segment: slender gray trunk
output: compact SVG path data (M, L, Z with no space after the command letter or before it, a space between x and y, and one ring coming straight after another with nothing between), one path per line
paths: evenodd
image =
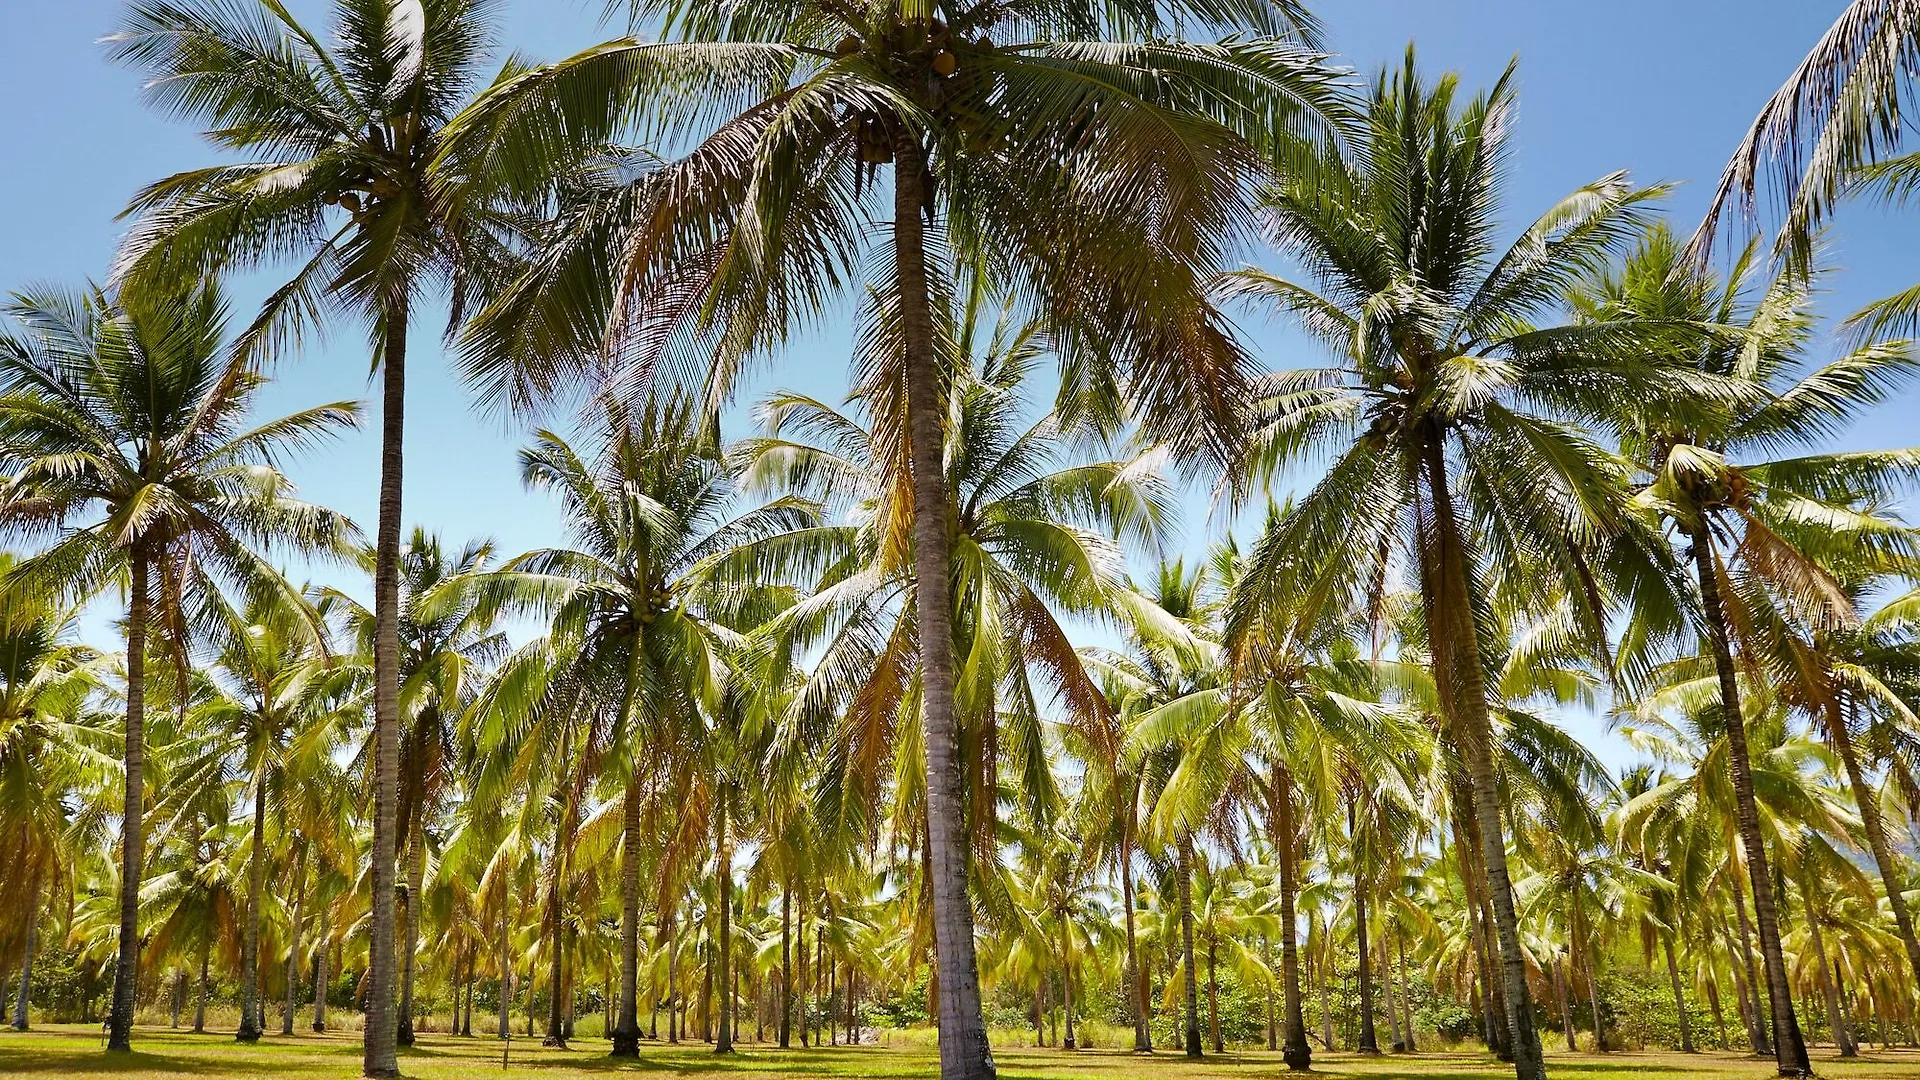
M1357 955L1357 973L1359 1004L1359 1030L1357 1051L1364 1054L1378 1054L1379 1050L1375 1027L1366 885L1356 864L1353 885L1353 900ZM1350 823L1353 819L1353 812L1350 806Z
M781 896L781 949L779 994L780 1004L780 1014L777 1026L778 1045L784 1049L790 1047L793 1008L792 997L793 990L791 924L791 882L784 884Z
M243 936L240 983L241 997L241 1015L235 1040L242 1042L256 1042L263 1033L263 1005L260 994L259 942L266 857L264 838L266 799L264 777L256 783L249 860L246 920Z
M211 940L202 943L199 961L198 983L199 987L192 1029L193 1033L203 1033L205 1029L206 1011L211 998L212 988L209 972L211 945Z
M617 1016L611 1034L612 1042L611 1057L638 1057L640 1034L637 1017L639 951L641 830L640 816L642 788L636 754L636 763L624 794L620 880L622 909L620 929L620 981ZM635 695L630 678L628 690L630 701Z
M320 940L316 944L313 963L314 978L312 1030L317 1033L325 1033L328 983L328 962L332 931L330 910L323 914Z
M1433 649L1442 700L1453 712L1455 732L1473 786L1474 818L1478 825L1503 973L1502 990L1517 1080L1546 1080L1544 1061L1533 1018L1506 847L1480 646L1469 599L1468 558L1449 487L1443 445L1444 433L1435 429L1424 447L1438 550L1425 563L1437 572L1438 581L1428 581L1425 590L1430 626L1443 627L1447 645Z
M1679 1025L1680 1052L1691 1054L1696 1052L1690 1030L1691 1022L1671 934L1663 931L1661 938Z
M400 972L399 999L397 1013L396 1042L401 1048L414 1045L414 987L418 956L418 945L424 871L425 828L423 819L410 822L406 860L406 897L401 912L404 930L398 957ZM416 804L414 814L424 817L424 808Z
M1125 976L1130 992L1130 1002L1133 1021L1135 1053L1152 1053L1150 1020L1150 991L1146 970L1140 962L1137 944L1135 899L1132 862L1134 826L1132 804L1130 799L1124 822L1120 863L1127 963Z
M1564 962L1557 957L1553 965L1553 976L1567 1049L1570 1054L1578 1051L1577 1040L1568 983L1571 976L1567 970L1571 965L1570 953Z
M1297 915L1299 832L1294 815L1294 783L1290 771L1276 764L1272 770L1275 834L1272 838L1279 868L1280 940L1284 1028L1283 1059L1291 1071L1305 1071L1311 1068L1311 1050L1307 1037L1303 1010L1299 951L1297 943Z
M1182 832L1177 843L1177 884L1182 946L1185 1009L1184 1024L1184 1050L1187 1057L1196 1058L1203 1056L1198 1014L1197 974L1195 960L1191 881L1193 849L1191 836Z
M1920 986L1920 942L1904 893L1905 883L1888 838L1877 795L1867 778L1858 756L1845 716L1838 707L1824 711L1829 739L1841 760L1856 802L1882 884L1915 981L1914 985Z
M1777 906L1754 791L1750 756L1737 681L1709 535L1702 525L1687 530L1702 600L1707 642L1713 655L1721 696L1739 825L1751 883L1773 1029L1772 1038L1778 1074L1796 1078L1812 1071L1796 1018L1781 937Z
M17 1031L29 1031L31 981L38 936L38 907L36 898L33 913L29 916L25 936L23 955L16 996L12 1026ZM174 1027L178 1027L177 1018L178 1010L176 1006Z
M286 985L285 1007L283 1013L281 1035L292 1036L294 1029L300 979L300 944L304 925L307 882L307 840L303 835L296 842L293 908L290 923L287 955L284 966L284 978Z
M404 295L389 297L383 325L382 372L382 439L375 550L374 606L375 610L373 771L374 805L370 879L368 986L363 1035L363 1075L372 1078L398 1077L395 978L395 887L398 823L400 731L399 680L399 572L404 454L405 370L409 301Z
M145 665L147 632L151 620L149 574L151 569L144 544L136 544L129 557L130 597L126 633L126 695L121 879L118 945L109 1027L108 1050L130 1051L135 998L138 984L139 902L143 857Z
M904 350L914 513L915 605L919 628L923 742L927 774L926 808L929 830L939 1002L941 1072L944 1080L992 1080L996 1072L984 1024L969 894L966 812L959 747L951 625L949 498L944 471L946 396L935 340L922 211L929 202L924 179L925 157L919 135L901 126L894 133L895 218L893 222L895 267Z
M726 795L723 784L716 811L716 891L718 898L718 970L714 982L720 997L719 1027L715 1048L717 1054L731 1053L733 1048L734 1003L731 940L731 853Z
M1803 894L1811 942L1814 950L1818 979L1828 1014L1829 1023L1836 1047L1842 1057L1857 1056L1857 1049L1852 1046L1845 1030L1839 999L1824 945L1824 937L1820 921L1811 896Z
M1390 1049L1397 1053L1406 1051L1406 1043L1400 1020L1399 1007L1394 984L1395 980L1391 957L1392 947L1390 935L1383 934L1380 946L1380 960L1385 1011L1389 1021L1390 1037Z

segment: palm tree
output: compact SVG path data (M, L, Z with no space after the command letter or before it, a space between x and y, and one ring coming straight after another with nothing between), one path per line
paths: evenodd
M734 505L735 486L720 447L685 400L650 401L632 409L610 396L601 400L600 425L580 447L548 431L521 455L527 485L555 493L561 501L575 547L538 550L519 556L485 579L494 604L510 604L551 617L556 634L572 642L570 679L611 700L618 715L608 743L623 760L620 988L613 1035L615 1057L638 1053L637 992L641 870L645 838L641 800L662 766L659 748L678 747L689 757L708 745L726 692L730 646L790 601L794 592L780 578L821 544L813 506L805 500L784 498L742 510Z
M132 0L120 30L108 38L112 58L148 72L147 95L158 108L183 119L207 124L214 145L252 159L179 173L146 187L127 209L137 219L120 258L119 274L131 283L197 280L222 271L297 261L294 277L272 292L243 338L250 355L296 343L310 321L347 310L361 317L373 337L373 367L382 372L381 464L375 548L375 759L372 946L364 1068L368 1076L395 1076L394 861L396 856L400 737L399 610L405 363L412 309L429 285L450 284L454 316L473 308L517 218L478 189L480 175L441 157L443 129L478 85L493 36L492 5L480 0L333 0L333 49L275 0Z
M497 611L485 602L476 582L493 561L492 541L474 539L451 550L436 536L416 526L400 552L397 606L399 746L398 830L406 838L403 919L400 943L396 1038L401 1046L413 1043L413 997L420 930L419 901L431 831L454 791L456 726L474 698L479 672L498 662L508 648L505 635L495 627ZM340 619L355 645L363 676L367 657L378 671L380 618L339 589L325 589L319 599L322 614ZM362 563L377 562L377 552L362 551ZM376 773L379 737L376 733L371 755Z
M23 957L11 1026L20 1031L29 1027L29 991L42 912L94 838L87 819L95 814L87 794L110 787L101 775L108 748L90 699L104 687L106 673L99 653L73 640L77 610L15 594L0 597L0 912L8 912L8 930L0 936L0 949ZM17 560L0 554L0 581L12 572Z
M205 735L193 748L193 759L176 766L169 785L181 789L235 778L253 795L240 978L241 1012L238 1041L255 1042L264 1031L264 1006L260 996L260 938L269 852L266 845L270 801L278 804L282 816L328 798L300 788L331 781L330 756L342 745L349 712L335 707L339 692L320 614L299 595L271 589L253 589L239 608L217 598L210 635L216 645L209 663L200 670L207 683L189 712L188 725ZM292 847L306 843L287 836L282 841Z
M248 407L263 380L222 343L227 309L218 290L207 284L180 295L153 293L112 302L102 293L19 295L8 310L24 331L0 341L0 458L6 470L0 521L22 534L51 541L42 553L16 566L7 587L87 597L126 575L128 601L120 944L109 1049L129 1050L139 946L146 666L151 650L163 647L183 668L194 616L223 585L288 589L261 554L268 547L297 552L339 552L352 531L344 517L296 500L275 463L354 425L356 414L350 403L327 404L246 428Z
M1509 73L1487 95L1459 103L1453 78L1425 85L1409 52L1403 71L1381 74L1371 96L1366 150L1348 159L1332 149L1312 175L1282 176L1264 202L1282 246L1297 251L1320 289L1251 269L1232 279L1231 292L1266 299L1326 342L1345 367L1275 376L1252 476L1329 445L1339 455L1282 528L1271 531L1249 557L1249 587L1227 622L1238 633L1264 604L1311 615L1330 604L1377 611L1388 558L1404 543L1417 574L1431 640L1433 673L1484 852L1516 1072L1525 1080L1543 1076L1509 874L1483 658L1489 648L1476 630L1477 577L1515 560L1547 562L1571 576L1584 547L1626 528L1621 470L1601 446L1551 414L1587 417L1627 390L1648 402L1650 377L1622 366L1616 352L1626 328L1535 327L1573 276L1643 226L1656 189L1636 189L1618 173L1579 189L1538 219L1507 249L1494 246L1496 204L1513 95ZM1590 606L1581 613L1587 640L1600 642L1605 613ZM1468 516L1491 527L1470 531Z
M952 365L941 335L947 240L1006 269L1021 295L1083 346L1095 373L1123 372L1149 423L1185 448L1231 455L1241 360L1201 293L1225 237L1244 223L1239 194L1275 151L1337 110L1327 69L1294 36L1310 27L1294 3L1250 2L1129 5L1033 0L983 5L955 0L877 4L633 0L633 25L661 25L665 42L614 41L504 83L462 123L488 158L529 179L565 171L635 117L643 138L696 148L613 200L609 214L645 227L612 230L616 242L565 246L481 319L468 369L511 396L554 386L613 348L677 339L676 326L709 331L720 346L709 383L723 397L742 362L774 345L855 282L875 224L892 241L884 268L867 282L885 312L883 356L905 407L883 417L910 464L928 779L944 1075L991 1075L973 953L947 578L950 503L942 467L943 368ZM1182 31L1258 33L1209 47L1185 43ZM892 200L866 179L891 163ZM586 236L606 227L607 215L585 214Z
M1857 612L1826 566L1853 553L1884 565L1913 551L1907 531L1871 511L1920 472L1920 451L1816 452L1790 458L1772 456L1787 448L1812 448L1822 438L1889 394L1914 368L1906 342L1873 340L1827 364L1815 367L1805 357L1813 329L1811 264L1760 285L1751 244L1723 282L1692 266L1670 235L1657 230L1633 253L1617 275L1603 275L1575 300L1601 325L1634 318L1710 322L1737 332L1704 336L1652 358L1676 369L1723 379L1744 393L1719 414L1620 417L1623 451L1648 479L1641 499L1683 536L1702 608L1700 634L1714 662L1739 807L1782 1076L1806 1069L1806 1057L1793 1012L1773 884L1755 802L1736 659L1766 650L1737 631L1772 602L1748 597L1753 587L1771 592L1819 623L1857 625ZM1914 970L1920 974L1920 947L1902 902L1894 901Z

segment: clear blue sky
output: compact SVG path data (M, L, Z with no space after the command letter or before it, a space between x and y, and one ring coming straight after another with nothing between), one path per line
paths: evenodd
M1520 110L1507 208L1516 226L1571 188L1615 169L1628 168L1639 181L1686 181L1670 204L1678 229L1692 228L1720 168L1758 107L1844 5L1838 0L1618 0L1605 4L1504 0L1328 0L1315 6L1344 60L1368 75L1416 41L1425 70L1456 69L1468 86L1484 86L1518 56ZM107 65L96 41L119 17L117 0L10 0L0 47L0 291L44 281L74 283L104 275L123 227L113 219L137 186L174 171L206 164L211 154L193 131L143 108L135 74ZM557 541L559 523L547 501L521 491L513 458L523 432L500 419L478 416L442 362L437 327L426 327L415 339L410 375L406 501L408 521L425 523L455 541L477 534L494 536L506 554ZM1843 272L1834 282L1828 310L1841 313L1920 279L1920 212L1899 215L1858 207L1842 214L1834 241ZM322 401L369 396L363 331L346 326L279 372L261 407L282 412ZM602 0L505 0L504 46L540 58L556 58L615 34L598 21ZM371 428L291 470L304 496L344 510L371 529L377 441ZM833 396L846 384L843 340L836 335L797 347L758 386L790 385ZM1920 412L1911 396L1880 411L1847 440L1861 446L1912 445ZM1249 336L1274 368L1314 362L1291 335L1250 323ZM324 3L296 0L290 6L313 26L324 24ZM236 307L245 311L260 296L259 282L235 285ZM1205 527L1193 521L1188 544L1203 544Z

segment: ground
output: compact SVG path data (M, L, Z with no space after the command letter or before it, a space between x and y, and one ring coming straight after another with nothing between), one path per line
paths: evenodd
M28 1033L0 1032L0 1078L124 1077L130 1080L187 1076L220 1080L358 1077L359 1037L349 1034L268 1039L248 1048L223 1035L194 1035L164 1030L136 1030L136 1053L109 1057L102 1051L97 1027L49 1026ZM535 1073L540 1080L607 1078L621 1072L735 1080L796 1077L914 1077L935 1075L938 1063L931 1049L872 1047L781 1051L751 1046L730 1057L716 1058L703 1043L684 1047L644 1046L639 1063L613 1064L601 1039L580 1039L570 1051L547 1050L524 1038L510 1046L507 1069ZM1010 1080L1249 1080L1285 1075L1277 1054L1234 1053L1193 1063L1164 1052L1147 1059L1116 1051L1069 1052L1008 1047L995 1050L1001 1077ZM1547 1064L1554 1080L1616 1080L1627 1077L1771 1077L1773 1062L1726 1054L1551 1055ZM1363 1058L1348 1054L1315 1054L1315 1074L1325 1077L1415 1077L1433 1080L1492 1080L1510 1074L1507 1067L1480 1054L1422 1054L1411 1057ZM458 1080L500 1071L501 1044L492 1039L426 1036L400 1059L404 1075L425 1080ZM1827 1052L1814 1054L1820 1077L1920 1080L1920 1051L1893 1051L1844 1062Z

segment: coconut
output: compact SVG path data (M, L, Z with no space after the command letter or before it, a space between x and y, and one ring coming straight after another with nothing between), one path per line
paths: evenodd
M942 49L933 56L931 64L933 71L942 76L951 76L957 69L957 57L952 52Z

